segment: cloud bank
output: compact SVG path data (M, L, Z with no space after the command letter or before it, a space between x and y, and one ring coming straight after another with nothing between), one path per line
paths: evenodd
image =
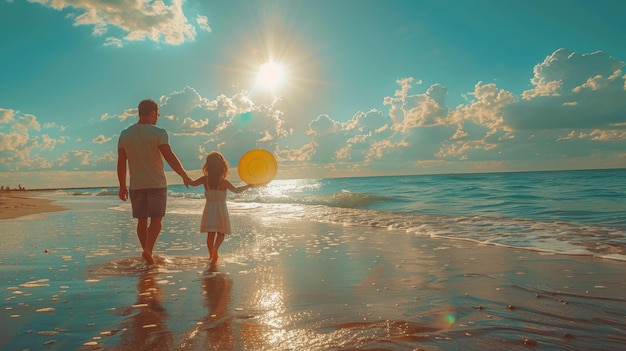
M265 148L275 153L280 165L280 175L285 178L493 171L569 168L625 167L626 113L626 77L622 72L625 63L600 52L578 54L561 48L549 55L529 73L531 89L516 93L491 83L478 82L468 91L466 103L449 107L446 102L448 91L444 85L434 84L424 89L416 78L408 77L397 81L397 89L373 102L370 111L356 111L348 121L341 121L327 114L315 116L302 131L292 127L294 118L281 111L280 103L268 105L258 103L244 90L230 96L203 97L192 86L160 96L161 114L159 125L169 131L171 144L187 168L197 169L208 150L220 150L234 165L243 153L252 148ZM92 122L93 135L81 135L80 141L74 140L77 134L72 126L64 127L42 122L47 116L36 116L6 107L0 108L0 171L56 170L61 171L75 170L92 171L114 169L117 137L122 129L135 122L136 110L132 106L122 111L111 111Z

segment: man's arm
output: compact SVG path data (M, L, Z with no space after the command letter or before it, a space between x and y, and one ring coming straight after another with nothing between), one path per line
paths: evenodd
M177 157L172 150L169 144L162 144L158 146L161 153L166 161L175 172L182 178L184 183L186 187L189 187L191 180Z
M125 150L122 148L118 148L117 171L118 180L119 184L119 195L118 195L121 200L126 201L128 197L128 191L126 186L127 162L127 156Z

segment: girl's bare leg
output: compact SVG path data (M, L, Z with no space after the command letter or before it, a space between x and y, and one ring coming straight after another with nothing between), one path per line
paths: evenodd
M212 259L213 255L214 245L216 232L208 232L207 235L207 246L209 254L209 259Z
M215 241L214 248L212 252L212 262L215 263L216 263L219 256L218 253L219 248L222 243L223 243L224 239L224 233L218 232L217 235L217 237Z

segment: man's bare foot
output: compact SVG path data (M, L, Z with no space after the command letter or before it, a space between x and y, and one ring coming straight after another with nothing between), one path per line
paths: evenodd
M148 265L154 265L155 263L155 261L152 255L144 250L142 254L142 257L147 261Z

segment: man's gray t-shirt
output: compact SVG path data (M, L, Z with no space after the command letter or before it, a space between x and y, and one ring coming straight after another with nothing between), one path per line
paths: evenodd
M121 132L118 142L118 148L124 149L128 160L130 180L130 189L138 189L161 188L167 187L166 177L164 171L163 157L158 147L160 145L168 144L168 136L166 130L150 124L134 124Z

